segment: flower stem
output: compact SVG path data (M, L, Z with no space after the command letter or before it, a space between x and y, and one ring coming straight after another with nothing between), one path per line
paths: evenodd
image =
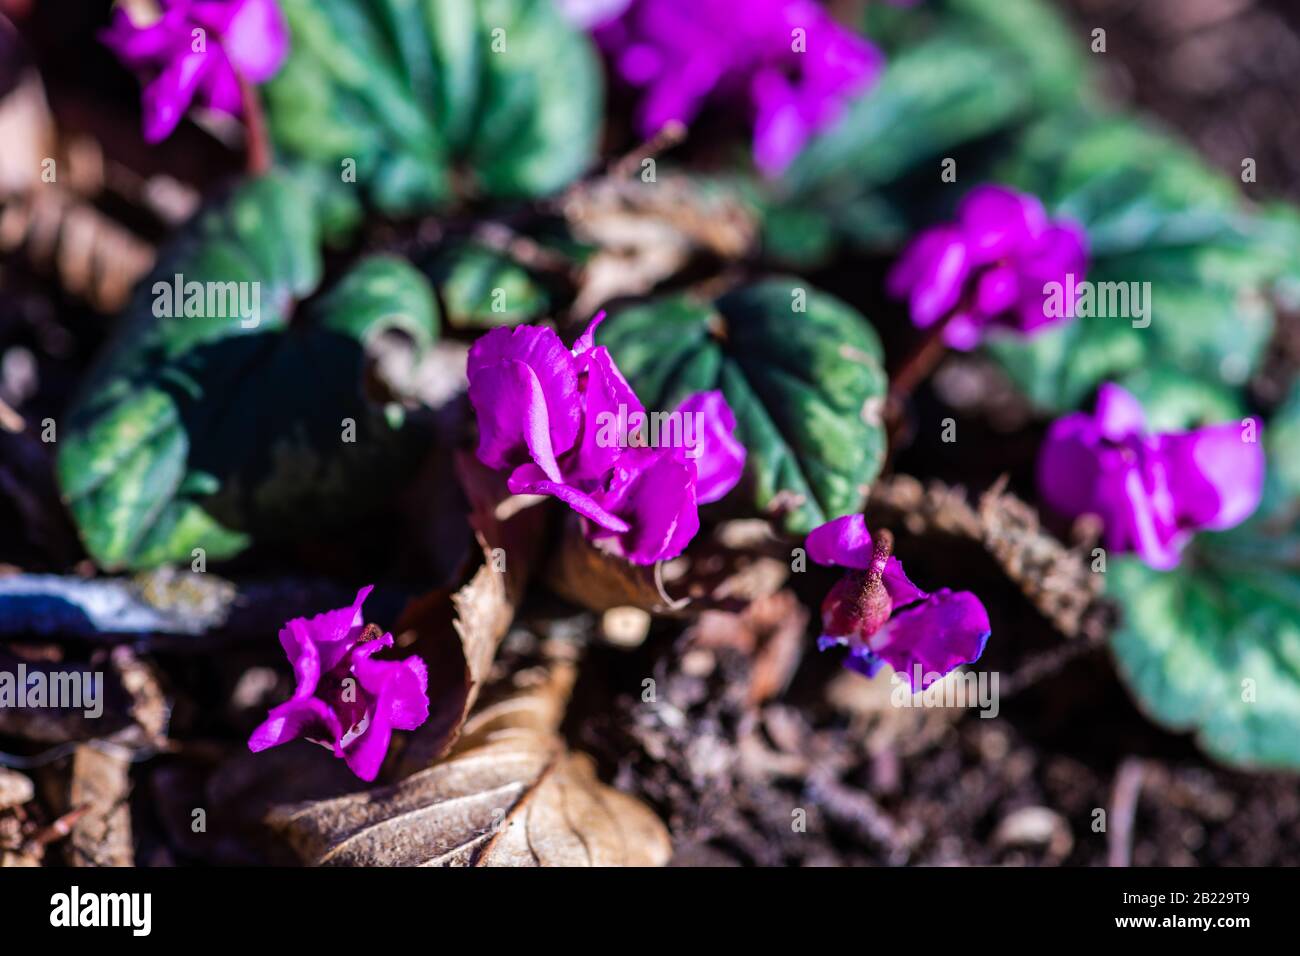
M267 173L271 167L271 155L263 108L256 87L240 74L238 78L240 87L246 134L246 168L249 175L258 176Z
M960 309L954 309L928 329L924 337L902 363L890 380L890 404L900 405L905 402L915 388L931 374L946 352L944 335L949 324Z

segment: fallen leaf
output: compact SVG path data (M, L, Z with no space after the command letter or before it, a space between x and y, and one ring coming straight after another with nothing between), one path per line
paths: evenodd
M762 543L746 539L739 544L728 536L728 524L719 525L711 534L701 535L677 558L650 566L635 565L592 544L583 536L579 519L566 514L558 547L547 567L547 583L558 595L598 613L620 607L636 607L656 615L687 616L709 609L740 611L753 601L778 591L789 575L788 559L775 557L784 553L769 529Z
M589 757L569 752L558 732L575 676L573 664L561 662L515 673L513 692L480 710L466 723L460 741L444 760L395 784L332 799L273 808L267 820L309 865L418 866L458 865L489 866L654 866L666 863L672 849L665 827L642 803L599 782Z
M67 800L70 811L81 811L71 829L64 852L70 864L79 867L131 867L134 863L131 815L128 799L131 791L129 754L121 748L91 744L78 745L72 759L72 776Z
M409 737L402 758L404 767L422 767L446 753L454 743L490 671L497 649L511 624L526 587L546 519L545 509L527 506L506 490L503 478L485 467L472 454L458 453L455 466L470 506L469 520L482 551L483 562L466 584L454 593L438 590L410 603L394 633L413 632L414 638L407 646L425 660L430 677L430 719Z

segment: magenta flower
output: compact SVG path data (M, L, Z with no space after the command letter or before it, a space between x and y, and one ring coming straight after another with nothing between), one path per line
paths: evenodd
M644 90L637 117L641 135L652 136L672 121L690 124L710 97L743 98L754 114L754 161L765 174L774 175L784 170L811 137L841 117L848 102L875 82L884 59L871 43L838 25L822 6L812 0L749 0L742 11L732 0L634 0L619 17L598 27L594 36L611 57L616 72L629 84Z
M1081 227L1069 221L1050 221L1037 198L992 184L974 188L959 203L956 222L924 230L905 250L888 277L888 290L893 297L908 300L912 321L922 329L944 322L943 337L952 348L971 349L981 341L985 328L993 325L1028 334L1072 314L1072 303L1062 303L1059 316L1050 304L1049 283L1059 283L1062 291L1082 281L1087 267L1086 236Z
M276 74L288 53L289 42L288 28L275 0L160 0L161 14L157 21L139 26L121 5L115 8L112 22L100 37L127 66L149 78L143 93L144 135L148 142L158 142L169 136L193 102L227 115L242 116L241 80L254 84L264 83Z
M414 730L427 720L429 713L426 665L417 655L398 661L378 660L372 655L393 645L393 636L363 622L361 606L373 587L360 589L351 607L325 612L314 617L291 619L278 635L295 673L296 687L291 699L273 708L249 739L249 749L255 753L303 736L330 748L362 780L373 781L387 753L393 730Z
M991 632L986 609L974 594L943 589L928 595L908 579L900 562L892 556L893 538L888 531L879 531L873 539L861 514L837 518L813 530L806 539L808 556L817 563L851 568L828 593L822 605L822 633L817 643L822 651L834 646L848 646L845 667L870 677L885 663L907 678L913 691L920 691L962 664L975 662L982 654Z
M1144 411L1136 398L1122 387L1108 382L1100 387L1094 414L1074 413L1057 420L1049 430L1038 463L1038 483L1046 505L1067 518L1093 513L1103 519L1105 547L1118 552L1135 552L1151 567L1165 571L1177 566L1182 548L1195 530L1223 530L1241 523L1255 511L1262 497L1266 457L1257 439L1259 421L1230 422L1179 433L1147 434Z
M740 480L746 452L734 436L735 418L720 391L692 394L674 413L648 415L605 347L594 345L594 332L605 315L599 314L569 351L549 328L530 326L493 330L475 342L468 359L469 395L479 422L478 458L490 467L507 472L511 492L557 497L584 518L587 538L634 563L649 564L678 555L698 531L698 504L719 500Z

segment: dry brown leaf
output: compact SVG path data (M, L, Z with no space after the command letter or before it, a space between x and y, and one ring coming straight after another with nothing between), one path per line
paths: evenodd
M470 507L469 520L482 550L483 562L466 585L453 593L438 590L411 603L394 631L414 638L404 644L425 660L430 677L431 718L409 738L402 760L406 767L422 767L445 753L455 741L489 673L498 648L512 622L536 558L537 546L543 535L545 508L517 507L519 499L509 494L501 477L484 466L472 455L458 452L456 467Z
M128 801L131 789L129 753L118 747L92 744L79 745L73 756L68 805L73 811L81 811L71 829L65 850L69 864L80 867L130 867L134 861L130 807Z
M698 537L680 557L651 566L639 566L604 551L584 539L578 517L569 514L565 519L558 548L547 565L547 585L572 602L598 612L621 607L635 607L658 615L687 616L708 609L741 610L753 601L777 592L789 576L788 562L763 551L775 547L771 534L761 543L731 540L727 525L721 525L710 535Z
M757 237L756 216L732 194L704 190L683 176L663 176L651 183L616 173L572 188L560 205L576 237L599 248L584 266L581 287L570 313L583 322L604 303L618 296L644 294L678 271L700 251L724 259L740 259L751 249Z
M103 312L116 312L125 302L133 285L154 265L154 248L94 206L79 190L72 157L58 150L56 131L38 72L29 70L14 89L0 100L0 141L6 145L0 152L0 252L7 254L22 250L38 270L54 272L65 290L84 299ZM43 178L48 168L55 173L53 180Z
M478 711L466 724L458 744L444 760L390 786L323 801L274 808L267 821L282 834L303 860L310 865L639 866L663 865L671 854L670 841L663 825L643 804L600 783L586 755L569 753L557 732L576 673L571 664L560 663L515 674L515 692Z

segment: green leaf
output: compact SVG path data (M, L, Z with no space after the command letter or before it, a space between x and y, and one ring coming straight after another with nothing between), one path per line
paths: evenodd
M885 456L886 438L880 420L887 384L879 339L865 319L848 305L793 278L780 277L737 289L708 304L679 294L618 310L601 328L597 341L607 346L648 410L672 410L692 392L721 388L736 415L739 438L749 451L742 490L757 513L780 514L784 531L800 536L826 520L859 510Z
M1121 603L1124 618L1111 643L1121 674L1149 716L1175 730L1194 730L1201 745L1216 758L1238 766L1300 768L1300 594L1300 523L1293 515L1269 520L1257 519L1232 532L1200 536L1175 572L1155 572L1133 557L1112 561L1106 590Z
M1072 218L1087 228L1090 246L1089 283L1118 283L1145 290L1143 313L1131 304L1126 313L1079 317L1029 338L1001 338L990 347L1028 397L1047 410L1077 407L1100 382L1159 367L1206 384L1211 390L1242 387L1260 360L1273 330L1277 286L1294 268L1294 254L1285 238L1299 235L1283 216L1261 216L1247 212L1231 183L1205 166L1190 150L1154 129L1133 120L1069 112L1030 129L995 178L1038 195L1056 215Z
M352 161L356 181L380 209L396 215L443 205L462 191L502 198L533 197L558 191L583 172L594 158L602 111L603 89L599 64L588 39L568 24L550 0L280 0L292 34L292 48L284 68L266 88L270 132L277 147L286 156L315 164L342 181Z
M1297 443L1300 439L1300 388L1262 432L1268 459L1267 486L1259 512L1242 526L1225 532L1199 535L1188 548L1179 569L1165 573L1154 571L1130 556L1113 561L1107 577L1107 593L1121 604L1123 618L1111 641L1119 670L1145 710L1156 720L1175 730L1194 730L1203 748L1223 761L1241 766L1300 768L1300 737L1294 731L1300 720L1300 475L1295 468Z
M546 290L526 269L505 253L474 242L457 242L446 245L435 252L428 271L439 291L447 320L451 325L462 328L487 328L497 326L512 326L538 319L549 309L550 297Z
M256 538L277 539L341 528L384 500L385 490L398 484L417 449L418 431L408 425L400 407L369 400L363 392L366 341L388 330L401 331L421 349L434 343L438 313L426 280L408 264L385 256L364 259L323 295L299 307L321 284L321 221L316 207L297 181L281 174L244 183L225 199L204 210L182 231L140 288L74 407L59 442L58 473L62 489L89 553L104 569L143 568L192 558L192 548L202 548L209 559L231 558ZM187 297L193 289L241 292L240 304L202 295L183 301L180 313L170 312L177 281ZM355 423L355 441L347 441L347 419Z

